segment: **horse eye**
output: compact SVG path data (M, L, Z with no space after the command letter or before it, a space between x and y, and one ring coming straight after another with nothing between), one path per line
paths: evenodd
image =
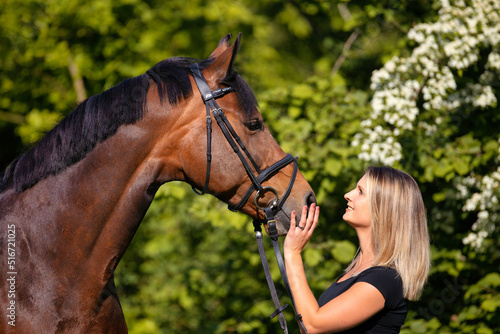
M257 119L254 119L250 121L245 123L245 126L251 131L256 131L262 129L263 126L261 121Z

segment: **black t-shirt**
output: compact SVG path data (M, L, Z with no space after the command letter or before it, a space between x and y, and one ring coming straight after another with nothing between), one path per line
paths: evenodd
M342 276L327 289L320 297L318 301L320 308L347 290L356 283L361 282L367 282L379 290L384 297L385 301L384 308L378 313L363 323L355 327L340 333L364 333L368 334L383 333L399 333L403 325L408 312L408 300L404 299L402 281L395 269L384 267L373 267L367 269L355 276L349 278L339 283L337 282Z

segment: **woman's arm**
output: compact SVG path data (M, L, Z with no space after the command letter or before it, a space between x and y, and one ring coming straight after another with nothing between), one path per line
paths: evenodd
M303 207L302 217L299 224L303 229L295 226L296 213L292 212L290 229L285 240L284 248L285 264L289 282L295 301L297 314L301 314L305 326L309 334L320 333L331 333L351 328L365 321L383 309L385 300L380 291L369 283L361 282L355 284L344 293L320 308L307 282L301 256L301 252L311 236L318 222L319 208L313 204L309 208Z

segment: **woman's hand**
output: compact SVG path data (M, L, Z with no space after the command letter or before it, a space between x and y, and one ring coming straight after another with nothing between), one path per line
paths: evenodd
M305 274L301 256L301 252L309 240L318 222L319 212L319 208L316 204L312 204L308 209L307 205L303 207L300 222L296 223L296 212L292 210L290 228L287 234L284 244L284 249L285 265L290 288L294 297L297 302L296 307L297 314L307 315L307 317L302 317L307 328L307 322L311 316L310 315L315 313L319 308L318 304L308 284Z
M317 225L319 216L319 208L316 204L312 204L309 208L306 206L303 207L300 223L296 224L296 212L292 211L291 215L291 219L290 228L287 234L284 244L284 254L298 253L300 254L312 235L313 232Z

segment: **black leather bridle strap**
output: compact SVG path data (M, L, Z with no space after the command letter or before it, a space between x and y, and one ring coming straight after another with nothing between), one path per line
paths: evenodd
M208 85L202 74L198 63L193 63L191 69L196 84L199 90L206 107L207 131L207 169L205 185L201 193L194 191L199 194L207 193L210 175L211 155L211 114L214 116L226 139L232 147L233 151L237 154L253 184L258 190L263 190L261 185L257 181L251 168L241 151L243 151L252 164L257 173L261 173L258 166L227 119L222 110L218 105L215 100L232 91L230 87L220 89L212 91Z
M282 254L278 239L278 234L276 224L273 213L272 208L266 208L265 211L267 221L269 230L269 234L272 242L273 247L283 283L292 303L296 316L295 318L298 322L302 330L302 332L307 334L307 330L303 322L301 315L297 313L297 310L293 294L290 287Z
M256 179L259 184L263 182L273 174L293 162L294 164L294 168L291 180L288 187L279 204L277 209L280 209L292 190L297 171L297 157L294 158L291 154L287 154L285 157L267 168L258 175ZM246 203L253 192L257 190L252 184L244 195L241 199L239 203L234 206L228 208L232 211L238 211Z
M279 318L280 325L284 332L286 334L288 333L286 320L283 313L284 309L290 305L287 304L281 305L271 274L264 247L262 238L263 238L261 227L259 222L254 221L253 224L254 224L255 236L257 241L259 254L260 256L266 279L271 295L275 310L269 318L274 318L277 314Z
M229 132L234 139L237 144L245 154L252 164L255 169L257 173L261 173L261 170L248 151L230 123L223 112L222 109L219 108L213 112L215 117L215 114L219 115L221 120L225 125L229 131ZM227 135L226 138L228 138Z
M192 187L193 191L199 195L201 195L207 192L210 179L211 159L212 161L211 148L211 143L212 131L211 126L212 122L211 115L211 107L216 105L213 95L210 88L204 79L197 63L191 69L196 83L206 107L206 117L207 139L207 151L206 155L207 157L206 174L205 183L204 187L201 192L197 191L195 187Z
M247 173L251 180L253 185L259 190L263 190L262 186L257 180L251 168L241 152L244 148L242 146L241 148L233 138L232 133L236 133L235 132L231 125L228 121L223 112L220 108L211 111L224 135L226 139L232 147L233 151L237 154L241 161ZM247 152L247 156L249 155Z

